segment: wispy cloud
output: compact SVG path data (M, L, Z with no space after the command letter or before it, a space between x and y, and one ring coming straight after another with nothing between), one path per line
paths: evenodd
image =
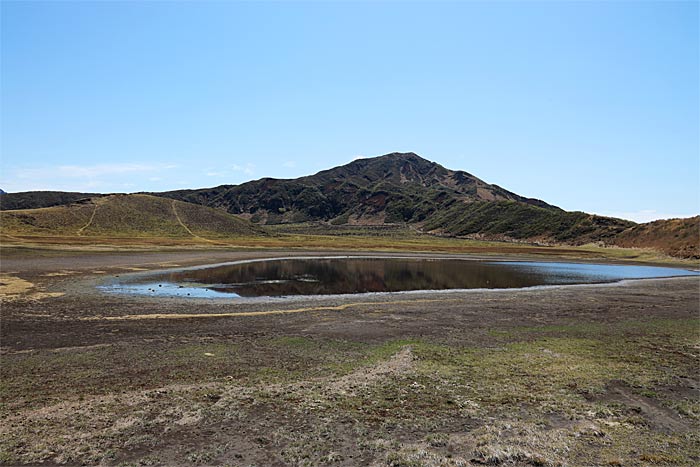
M138 180L159 181L164 177L159 176L162 172L178 168L179 166L171 164L115 163L113 164L78 165L32 166L16 166L3 171L3 178L0 182L6 189L14 191L37 190L94 191L115 191L137 187Z
M18 168L14 170L14 176L20 178L70 177L71 178L94 178L103 176L114 175L129 173L141 173L158 171L178 167L173 165L151 165L127 163L125 164L110 164L88 165L83 166L79 165L66 165L24 168Z
M290 160L291 161L287 161L282 164L284 168L292 168L296 167L297 164L296 161Z
M247 163L243 166L236 164L235 164L230 168L235 172L241 172L247 175L253 175L253 174L255 170L255 165L251 163Z
M223 177L240 178L240 174L244 174L249 176L254 174L255 170L255 165L251 163L247 163L244 165L236 164L226 167L209 167L205 169L203 173L208 177ZM238 177L234 174L239 174Z
M599 215L630 220L640 223L650 222L655 220L692 217L698 215L697 213L683 213L685 214L675 213L675 214L648 209L648 210L631 211L625 212L605 211L598 213Z

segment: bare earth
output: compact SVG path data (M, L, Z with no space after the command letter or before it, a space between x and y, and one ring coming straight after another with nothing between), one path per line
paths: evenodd
M700 461L700 278L629 281L622 284L497 291L370 295L243 302L118 296L99 293L94 286L107 277L143 270L255 258L310 254L302 251L181 251L142 253L67 253L38 250L5 250L1 259L0 294L2 300L1 349L0 464L114 465L373 465L380 466L561 465L697 465Z

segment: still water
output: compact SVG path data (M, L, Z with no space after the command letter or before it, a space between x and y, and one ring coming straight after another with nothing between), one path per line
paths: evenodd
M379 258L338 257L334 258L298 258L252 261L208 267L187 269L142 275L123 281L101 286L103 290L122 293L201 298L240 297L275 297L299 295L320 295L421 290L518 288L548 285L603 283L629 279L669 277L700 274L689 270L648 266L537 262L488 262L454 259Z

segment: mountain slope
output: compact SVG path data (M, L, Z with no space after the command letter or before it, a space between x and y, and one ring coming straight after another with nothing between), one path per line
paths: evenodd
M463 171L453 171L411 153L394 153L383 156L356 160L346 165L296 179L278 179L266 178L237 185L225 185L208 189L171 191L158 195L224 209L230 213L244 215L259 223L275 224L311 221L329 221L336 224L374 224L424 221L429 215L455 202L490 201L509 200L546 208L555 208L542 201L523 197L495 185L491 185Z
M636 224L630 221L593 215L581 212L569 212L556 209L548 209L513 201L493 201L491 202L474 202L464 205L453 205L449 209L433 214L424 225L424 230L459 236L468 236L492 239L510 240L514 239L522 240L564 243L577 245L594 242L609 242L618 235Z
M450 170L411 153L393 153L383 156L359 160L309 176L288 180L266 178L238 185L226 185L208 189L167 192L160 195L219 208L245 216L260 224L277 224L318 221L334 224L363 224L410 223L425 231L452 236L474 236L487 239L540 241L579 244L610 239L635 224L627 221L564 211L543 201L521 196L495 185L489 184L466 172Z
M137 195L113 195L83 200L69 205L35 209L4 211L0 212L2 233L18 235L112 236L123 237L175 237L220 238L242 235L260 235L265 233L264 229L245 220L215 209L169 199L141 194Z

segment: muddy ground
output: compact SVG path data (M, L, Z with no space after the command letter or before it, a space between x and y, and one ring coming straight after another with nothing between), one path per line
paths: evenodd
M697 465L700 460L700 278L631 281L619 284L521 290L372 295L252 302L170 299L105 295L94 288L107 277L144 270L291 254L283 251L181 251L142 253L70 253L6 248L2 257L1 385L0 462L4 464L133 465L375 465L379 466L538 465Z

